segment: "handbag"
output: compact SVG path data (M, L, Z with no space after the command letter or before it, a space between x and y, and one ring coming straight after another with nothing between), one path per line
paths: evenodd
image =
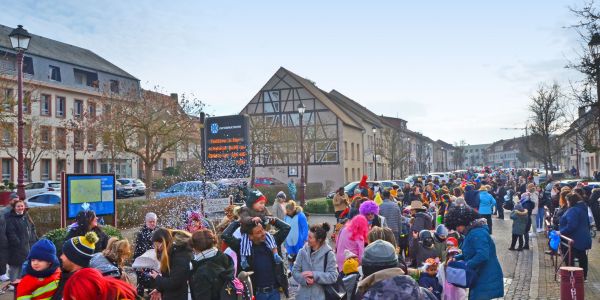
M455 286L463 288L472 288L476 283L477 279L477 275L475 271L470 268L462 261L454 261L448 263L448 267L446 269L446 280Z
M343 277L341 273L340 273L335 283L331 284L323 284L323 289L325 293L325 300L340 300L346 295L346 291L345 286L343 282ZM325 256L324 262L324 266L323 271L326 271L329 252L334 253L330 250Z

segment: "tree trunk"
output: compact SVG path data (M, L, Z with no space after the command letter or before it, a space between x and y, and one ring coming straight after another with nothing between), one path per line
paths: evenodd
M152 169L154 164L144 161L144 168L146 184L152 188ZM145 195L147 200L150 200L151 193L150 192L146 192Z
M255 175L256 168L253 162L251 169L251 174L250 178L249 187L254 188L255 176Z

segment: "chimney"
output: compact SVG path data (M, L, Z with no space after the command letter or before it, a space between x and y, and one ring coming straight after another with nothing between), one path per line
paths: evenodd
M178 94L176 93L171 93L170 96L172 99L178 101Z
M584 106L582 106L578 108L578 117L582 117L586 112L586 107Z

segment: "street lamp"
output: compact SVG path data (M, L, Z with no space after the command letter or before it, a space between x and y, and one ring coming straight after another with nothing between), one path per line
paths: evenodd
M304 158L303 135L303 116L305 112L306 108L301 101L297 108L299 116L300 136L299 135L300 143L300 156L301 175L300 180L301 188L300 203L303 208L305 204L305 176L304 178L305 173Z
M376 182L377 178L377 162L376 143L376 139L377 127L375 126L372 127L373 137L373 141L374 165L374 179Z
M596 106L600 107L600 33L594 33L591 38L590 42L588 44L591 55L594 61L594 64L596 68L595 77L596 81L596 85L597 97Z
M17 147L18 157L18 163L17 192L19 199L25 200L24 179L24 157L23 153L24 135L23 106L23 59L24 53L28 48L31 37L25 29L20 24L18 27L12 31L9 35L10 40L13 48L17 53L16 57L17 67L18 97L18 142Z

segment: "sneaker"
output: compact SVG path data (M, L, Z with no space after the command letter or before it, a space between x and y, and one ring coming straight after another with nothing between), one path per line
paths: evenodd
M529 250L529 246L526 246L521 249L525 250Z
M508 248L508 250L513 251L517 250L514 248Z

